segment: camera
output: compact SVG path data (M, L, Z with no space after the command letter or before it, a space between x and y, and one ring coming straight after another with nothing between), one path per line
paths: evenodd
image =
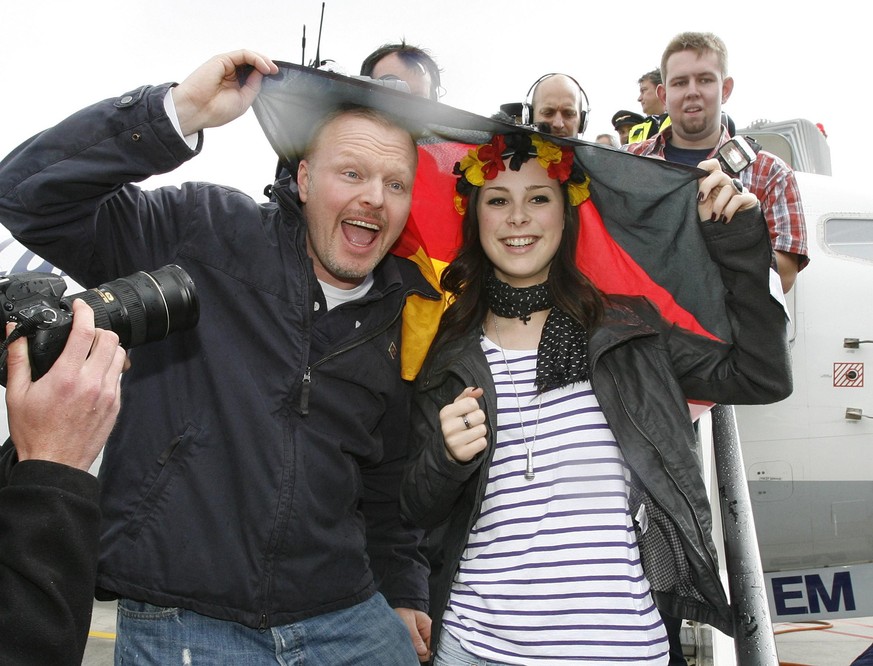
M122 346L127 349L149 342L163 339L172 332L195 327L199 318L199 303L193 282L188 274L179 266L171 264L150 272L141 271L129 276L116 279L89 290L64 297L67 282L59 275L34 272L26 272L0 277L0 307L5 322L17 322L15 337L28 336L32 377L34 381L47 372L63 350L72 326L72 302L79 297L93 309L96 327L115 331ZM5 387L7 375L5 352L9 339L3 345L4 352L0 366L0 382Z
M743 137L738 135L732 138L720 147L717 152L717 158L725 172L736 175L755 161L756 155L755 151Z

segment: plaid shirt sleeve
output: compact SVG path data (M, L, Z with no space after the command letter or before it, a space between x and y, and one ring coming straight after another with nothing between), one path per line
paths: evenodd
M769 227L774 250L796 254L798 258L798 269L802 270L808 262L806 228L799 190L793 171L780 158L761 150L752 166L741 173L740 177L746 187L759 199L762 211Z
M620 149L637 155L655 157L664 160L663 147L663 142L658 140L659 134L652 138L637 143L629 144L624 144Z

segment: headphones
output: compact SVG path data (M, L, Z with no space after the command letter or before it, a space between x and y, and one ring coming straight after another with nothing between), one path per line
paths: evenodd
M564 76L572 81L578 88L581 94L580 99L579 114L580 122L579 135L583 134L586 129L590 110L590 104L586 93L576 79L571 76L562 73L555 72L544 75L537 79L529 88L522 106L522 125L528 125L531 123L533 114L532 101L532 96L536 88L540 83L549 78L558 75Z

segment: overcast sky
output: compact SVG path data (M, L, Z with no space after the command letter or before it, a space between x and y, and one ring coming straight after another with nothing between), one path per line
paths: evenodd
M870 144L864 131L873 100L870 83L868 23L842 0L813 5L813 12L787 2L588 2L538 3L513 1L437 0L431 3L408 0L326 0L320 48L320 57L334 59L351 74L358 74L361 60L377 46L402 39L429 49L443 70L444 103L488 116L503 103L522 100L531 83L545 72L564 71L580 81L593 107L585 139L611 129L610 118L617 109L637 110L637 78L659 64L661 52L673 35L684 30L714 31L726 41L730 56L729 68L737 83L726 108L740 128L757 119L784 120L801 117L823 124L829 135L834 175L850 175L867 166L860 153ZM0 57L6 72L0 116L0 155L4 155L28 137L87 104L150 83L181 80L211 55L243 47L257 50L277 60L302 62L301 38L306 26L306 63L315 58L322 2L314 0L245 0L40 0L32 3L4 0L0 34ZM251 113L229 126L208 131L202 155L156 183L202 180L234 185L257 197L272 178L275 157Z

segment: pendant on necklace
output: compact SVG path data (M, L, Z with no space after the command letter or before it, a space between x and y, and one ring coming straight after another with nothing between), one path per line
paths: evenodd
M535 476L533 465L533 452L532 448L527 448L527 459L526 468L524 476L525 480L533 480Z
M527 451L526 465L524 474L524 478L529 481L535 478L533 459L533 448L536 441L540 417L540 412L542 405L542 395L539 395L536 419L533 436L529 444L524 429L524 424L518 390L508 363L500 336L498 323L496 314L493 314L493 319L495 334L497 339L497 343L503 357L504 364L515 394L516 404L518 408L519 422L519 427L521 431L522 440ZM530 319L530 315L518 317L526 324Z

